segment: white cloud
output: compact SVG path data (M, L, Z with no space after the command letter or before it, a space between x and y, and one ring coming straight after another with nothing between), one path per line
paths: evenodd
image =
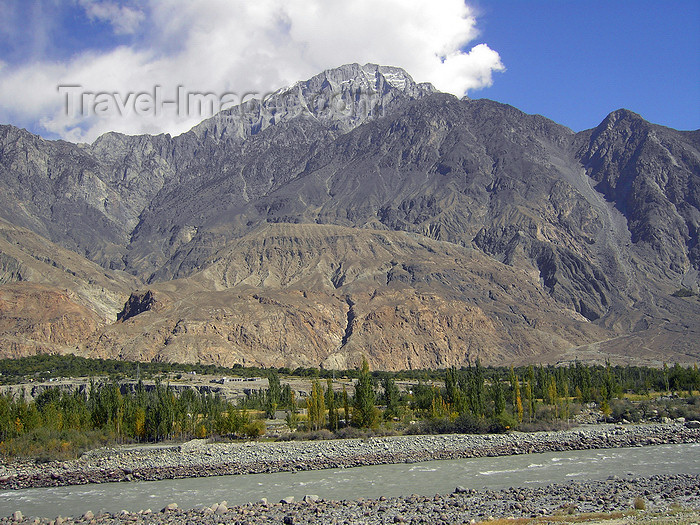
M140 24L145 18L144 13L137 9L126 6L120 6L115 2L91 0L79 0L79 2L91 20L98 20L108 22L112 27L116 34L132 34L136 32Z
M505 71L498 53L490 48L485 44L477 44L468 53L456 52L448 53L442 65L434 71L433 82L440 90L456 94L492 85L492 72L497 71Z
M134 44L100 52L83 52L62 63L41 61L18 66L6 66L0 81L0 119L44 129L69 140L92 140L109 129L129 133L182 133L200 121L202 116L163 110L160 115L144 114L109 112L99 118L65 114L65 95L57 91L57 85L80 85L84 91L116 93L123 98L139 92L153 93L154 86L159 86L164 100L174 98L179 85L191 92L266 93L329 68L352 62L402 66L418 81L431 81L437 88L461 96L468 91L492 84L492 72L504 70L498 54L483 43L468 49L478 35L477 22L472 10L460 0L355 0L351 2L335 0L191 0L187 2L172 0L148 0L141 11L120 5L115 2L79 0L89 16L109 22L117 33L133 33Z

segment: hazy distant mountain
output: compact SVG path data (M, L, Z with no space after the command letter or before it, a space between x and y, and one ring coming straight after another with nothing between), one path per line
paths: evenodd
M89 146L47 141L11 126L0 126L0 284L0 292L0 347L4 355L51 351L143 359L298 366L350 367L365 353L377 369L459 365L478 357L489 363L606 359L627 362L696 361L700 355L700 303L698 296L700 201L700 132L681 132L655 125L624 109L612 113L595 129L577 133L546 119L488 100L461 100L414 81L400 68L353 64L330 70L259 100L222 112L179 137L106 134ZM64 344L56 344L30 321L43 295L61 291L75 307L70 312L86 322L55 324Z

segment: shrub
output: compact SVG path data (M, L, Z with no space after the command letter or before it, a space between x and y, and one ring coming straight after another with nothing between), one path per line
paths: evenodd
M334 434L329 430L324 428L306 433L305 439L312 440L329 440L334 438Z
M437 418L421 421L417 424L411 426L406 430L406 434L412 435L427 434L440 434L457 433L472 434L495 433L503 433L515 428L517 424L511 415L505 413L490 419L486 418L478 418L470 414L463 414L459 416L453 421L448 418Z
M518 425L514 418L510 415L506 413L502 413L492 419L489 425L489 433L504 433L515 428Z
M636 497L633 504L635 510L646 510L645 500L640 497Z
M266 431L265 421L258 419L249 422L245 426L244 424L243 433L246 437L254 439L258 438L264 435Z
M366 430L362 430L356 427L348 426L340 429L335 433L335 437L341 439L365 438L370 436L370 432Z
M456 432L465 433L485 433L489 432L489 421L484 418L478 418L470 414L461 414L455 421L454 424Z
M523 432L552 431L563 430L568 428L567 422L560 420L546 420L542 421L524 422L519 425L519 430Z
M39 428L15 438L4 441L0 447L0 454L6 458L22 458L33 459L39 463L44 463L55 459L64 460L77 458L85 451L103 446L114 441L114 437L101 431L91 431L83 432L75 430L57 431L44 428Z
M639 405L635 404L628 400L613 400L611 408L612 412L611 415L613 420L618 422L624 419L631 422L637 422L641 420L642 416Z

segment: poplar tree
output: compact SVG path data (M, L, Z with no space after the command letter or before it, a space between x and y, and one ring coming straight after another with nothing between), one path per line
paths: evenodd
M494 382L491 389L492 393L492 397L494 404L494 415L499 416L503 414L505 410L506 403L504 391L502 386L498 378L494 378Z
M355 425L361 428L371 428L376 426L378 421L378 411L375 405L375 394L372 383L372 379L367 360L363 357L362 363L358 380L355 386L355 391L353 407L353 421Z
M523 422L523 406L521 397L521 393L520 384L516 377L515 384L515 407L516 417L519 424Z
M555 417L558 417L559 413L559 409L558 405L559 401L559 397L556 384L556 380L554 376L550 376L547 389L547 397L548 403L554 407L555 411Z
M338 413L337 409L335 391L334 393L332 379L327 377L326 403L328 410L328 417L329 429L333 431L338 431Z
M399 400L399 392L394 380L392 377L386 376L383 381L383 385L386 408L385 414L385 418L389 418L398 416Z
M568 380L563 383L562 392L563 396L562 405L562 418L567 418L567 424L569 423L570 409L569 389L569 385Z
M484 416L485 414L484 372L479 359L477 359L474 368L469 364L467 386L467 395L469 403L469 407L473 415L480 418Z
M510 394L510 399L512 411L513 415L516 416L517 412L516 388L516 384L518 380L513 367L511 364L509 372Z
M319 381L320 380L314 379L312 383L312 389L311 394L307 399L307 410L309 429L318 430L323 426L325 418L325 404L323 391Z
M282 390L280 383L279 376L276 370L272 369L269 373L268 378L268 389L266 393L266 407L265 405L266 417L269 419L274 419L276 410L281 398Z
M446 400L451 406L452 410L460 414L464 412L464 398L459 382L459 374L455 367L447 369L445 377L445 385L447 400Z
M295 393L294 391L290 389L289 394L289 406L290 408L286 416L286 422L289 428L293 431L297 430L298 422L298 409L296 404Z
M349 426L350 422L350 418L349 401L347 392L346 387L347 386L343 385L343 394L342 394L344 414L345 422L345 426Z
M526 404L528 411L529 421L532 422L535 412L535 400L533 395L532 382L530 378L528 378L525 384L525 388Z

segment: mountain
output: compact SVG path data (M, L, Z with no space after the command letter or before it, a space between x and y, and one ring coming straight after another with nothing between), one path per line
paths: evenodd
M132 359L351 368L366 354L375 368L395 369L462 365L477 358L493 364L578 360L657 364L668 361L693 362L700 356L699 229L700 131L682 132L649 123L627 109L613 112L595 129L576 133L547 119L488 100L460 99L415 82L403 69L384 66L350 64L219 113L181 136L127 136L109 132L90 145L45 140L11 126L0 126L0 282L17 305L25 285L27 297L37 297L36 284L65 296L55 304L85 321L60 328L65 344L55 344L40 330L31 329L32 309L24 306L22 320L0 307L0 351L3 355L47 351Z

